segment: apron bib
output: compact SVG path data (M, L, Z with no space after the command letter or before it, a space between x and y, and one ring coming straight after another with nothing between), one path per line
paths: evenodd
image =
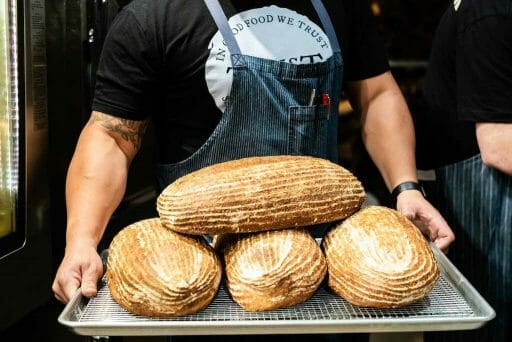
M156 166L156 174L160 191L178 178L201 168L221 162L253 156L288 155L308 155L324 158L336 162L338 158L337 143L338 119L337 109L343 76L343 63L341 51L333 26L321 0L311 0L332 46L333 56L321 63L296 65L242 54L218 0L204 0L230 52L233 69L233 81L232 88L226 103L226 109L219 123L209 138L198 150L185 160L172 164L160 164ZM324 93L330 98L330 104L309 105L312 89L316 89L317 94Z

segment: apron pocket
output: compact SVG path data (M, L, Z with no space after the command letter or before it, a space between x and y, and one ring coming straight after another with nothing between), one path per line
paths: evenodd
M318 106L289 106L289 112L288 135L288 155L306 155L324 158L328 158L328 148L327 144L328 130L328 121L329 117L328 106L316 105Z

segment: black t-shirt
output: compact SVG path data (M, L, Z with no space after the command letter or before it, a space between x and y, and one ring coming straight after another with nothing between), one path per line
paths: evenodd
M434 38L424 92L425 107L413 111L416 129L418 168L428 169L450 164L469 158L479 153L475 129L475 122L493 122L512 123L512 0L455 0L445 13L442 18Z
M216 26L203 1L199 0L135 0L119 13L107 36L98 68L93 110L128 119L141 120L151 117L155 125L158 150L157 162L164 163L175 162L186 158L208 138L218 123L223 109L223 101L231 84L226 49ZM251 55L294 63L319 63L333 54L318 17L309 0L220 0L221 4L243 53ZM368 2L359 0L323 0L334 26L342 49L345 70L344 81L359 80L379 75L389 69L382 43L376 33Z

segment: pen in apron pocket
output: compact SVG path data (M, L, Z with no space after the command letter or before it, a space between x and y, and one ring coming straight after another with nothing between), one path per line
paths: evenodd
M316 90L314 87L311 91L310 97L309 101L308 106L313 106L315 102L316 94Z

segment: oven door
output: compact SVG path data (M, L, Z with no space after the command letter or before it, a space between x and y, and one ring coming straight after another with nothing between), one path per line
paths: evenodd
M47 168L48 124L46 104L46 69L44 0L1 0L0 5L0 201L0 331L39 305L47 301L51 293L51 246L49 220L49 193Z

